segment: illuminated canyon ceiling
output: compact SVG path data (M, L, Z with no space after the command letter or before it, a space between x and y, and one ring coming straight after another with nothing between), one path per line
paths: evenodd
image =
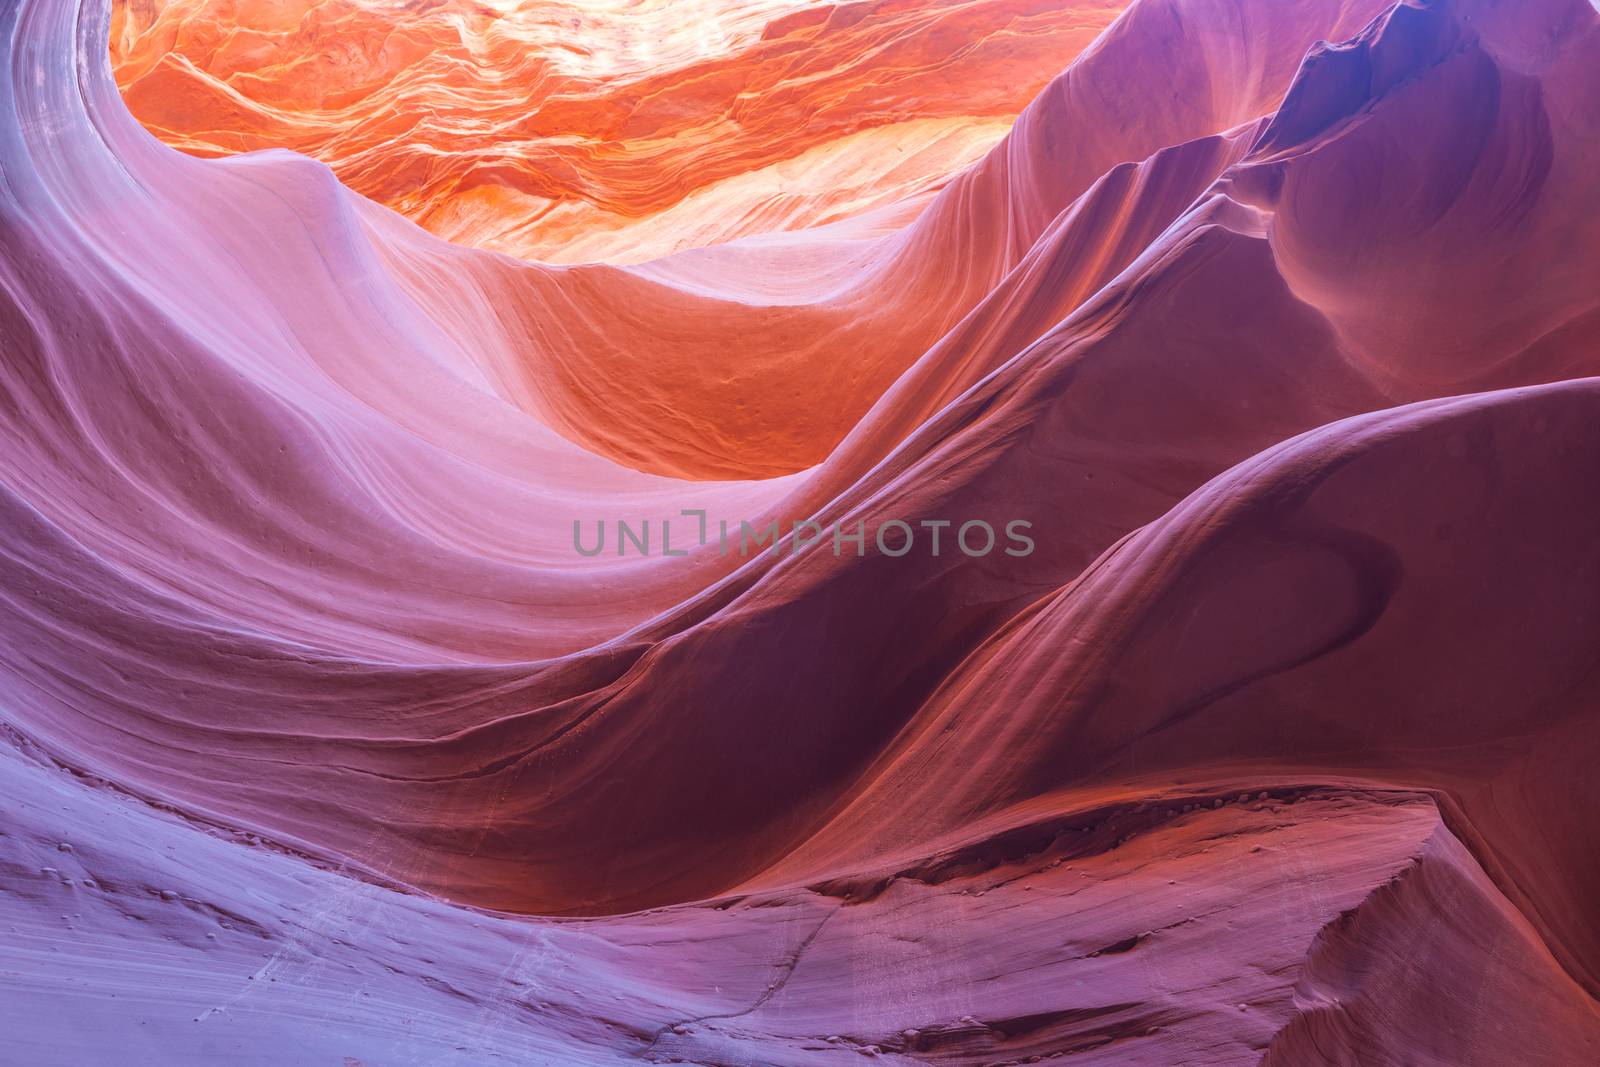
M135 116L169 143L193 154L212 156L287 147L331 164L343 183L449 240L551 262L635 262L740 236L810 227L885 208L902 224L932 190L994 147L1016 116L1121 10L1120 2L949 0L833 6L790 2L725 3L670 0L633 4L478 2L383 4L349 0L222 3L212 0L117 4L111 34L114 73Z
M943 1064L1590 1067L1600 1051L1600 103L1600 11L1588 0L905 0L835 4L766 0L0 0L0 1062L32 1065Z

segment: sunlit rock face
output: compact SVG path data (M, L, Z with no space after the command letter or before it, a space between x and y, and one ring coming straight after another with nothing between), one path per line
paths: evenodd
M115 74L133 113L164 140L190 153L211 156L270 147L290 147L331 164L343 183L453 241L554 262L635 261L743 235L813 226L928 192L989 149L1033 96L1126 6L1113 0L931 0L818 4L800 0L634 0L626 3L546 2L542 0L117 0L110 40Z
M913 1064L1593 1065L1600 1048L1600 287L1600 16L1587 0L1137 0L1128 7L970 4L548 6L225 4L10 0L0 18L0 1025L7 1057L26 1064ZM974 550L969 521L1006 532Z

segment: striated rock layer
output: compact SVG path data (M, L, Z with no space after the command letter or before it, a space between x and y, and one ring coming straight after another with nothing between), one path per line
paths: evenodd
M343 183L452 240L557 262L640 260L737 236L829 222L930 190L997 142L1017 112L1123 8L1118 0L893 0L819 5L798 0L641 0L612 6L559 0L429 0L116 0L111 36L115 75L134 114L166 141L191 153L212 156L272 147L290 147L331 164Z
M974 114L959 48L925 28L946 18L957 41L1003 9L982 4L733 9L693 22L667 4L591 18L591 43L563 58L515 44L553 10L270 6L226 24L178 4L112 13L108 0L18 0L0 11L0 530L1 1027L24 1063L960 1063L1585 1065L1600 1058L1600 504L1600 15L1587 0L1137 0L1034 98L1002 141L946 182L956 151L893 174L850 86L925 77L904 120L958 126ZM597 117L609 92L649 117L606 170L576 119L559 125L640 243L586 209L564 214L584 250L700 246L643 262L554 266L444 241L291 151L195 159L152 137L127 109L107 58L112 25L129 98L218 129L316 150L356 185L437 154L441 185L395 178L434 204L498 151L548 179L531 127L486 134L509 95L467 92L434 66L479 40L475 73L546 64ZM1031 554L806 549L575 552L573 524L661 521L691 509L718 523L1030 522ZM812 164L836 150L792 216L762 197L764 151ZM287 125L206 117L224 66ZM739 138L706 136L729 84L752 86ZM421 113L461 117L443 140L382 132ZM1040 5L1038 32L1110 12ZM202 49L161 34L237 24ZM829 197L845 171L875 189ZM838 115L798 136L793 114Z

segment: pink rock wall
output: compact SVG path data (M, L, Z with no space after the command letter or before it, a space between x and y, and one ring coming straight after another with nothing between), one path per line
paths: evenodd
M0 1057L23 1063L957 1063L1590 1065L1600 1058L1600 404L1600 14L1586 1L1137 0L1089 44L1111 9L930 3L709 9L693 34L662 4L578 16L574 115L497 138L515 91L480 99L439 73L461 42L492 41L465 86L555 64L544 9L459 6L111 4L106 0L11 0L0 23L0 951ZM973 83L1058 41L1063 69L977 162L942 147L902 173L882 166L883 139L839 149L859 184L835 202L810 153L842 136L865 90L910 68L892 136L1010 114ZM555 200L585 202L518 252L578 241L575 266L494 251L516 198L495 200L495 225L451 231L433 210L480 175L468 146L519 155L505 189L556 168L533 136L587 160ZM915 549L795 547L797 521L827 529L907 523ZM953 550L954 526L1027 523L1031 552ZM654 524L654 552L574 550L599 521ZM391 136L391 126L453 92L448 137ZM720 523L780 526L778 551L723 552ZM729 142L710 133L729 85L748 85L750 126ZM323 83L339 41L372 60L364 81ZM141 127L128 102L188 148L300 147L196 159ZM811 160L790 193L726 182ZM641 83L654 86L627 138L604 132ZM221 70L275 104L227 112ZM935 555L923 521L954 521ZM794 134L795 114L839 117Z

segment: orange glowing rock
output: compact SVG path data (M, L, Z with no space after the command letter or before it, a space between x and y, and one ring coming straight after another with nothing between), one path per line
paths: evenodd
M638 261L747 234L817 225L936 188L995 144L1019 110L1117 15L1123 0L892 0L817 6L794 0L649 0L615 7L544 0L438 0L400 5L346 0L117 0L111 38L115 76L136 116L166 141L194 154L210 156L270 147L290 147L330 163L344 183L452 240L550 262Z

